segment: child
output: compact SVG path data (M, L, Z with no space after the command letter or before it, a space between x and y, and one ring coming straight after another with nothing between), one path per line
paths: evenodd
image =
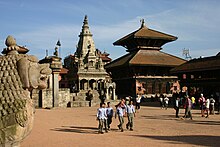
M209 117L209 110L210 102L209 98L207 98L205 104L206 110L205 110L207 113L206 119L207 118Z
M214 108L215 104L215 98L214 100L213 95L211 95L210 102L210 114L214 114L212 115L216 114L214 112L215 106Z
M97 113L97 120L99 121L98 132L98 133L103 134L104 133L103 130L103 125L106 118L107 117L105 108L103 107L105 107L104 103L100 103L100 108L98 108Z
M165 108L164 107L164 98L163 94L160 94L160 99L159 97L161 109Z
M136 100L136 106L137 112L140 111L140 105L142 96L141 95L137 95Z
M118 105L116 109L115 119L118 114L119 123L118 127L121 131L122 133L123 131L124 117L123 119L124 115L124 109L123 111L124 104L122 103Z
M192 105L193 110L194 109L196 105L195 98L196 97L191 97Z
M130 126L130 131L133 131L133 120L135 116L135 110L133 105L133 101L129 101L129 103L126 107L126 111L128 119L128 124L127 122L126 127L128 130Z
M110 130L110 126L112 122L113 113L113 109L110 105L110 101L109 103L108 101L106 110L107 118L107 124L108 130Z
M169 98L166 96L165 97L164 99L165 107L166 111L168 107Z

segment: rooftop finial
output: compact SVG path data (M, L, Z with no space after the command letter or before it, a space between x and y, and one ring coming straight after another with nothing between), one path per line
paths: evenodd
M59 38L56 45L60 47L61 45L60 39Z
M48 57L48 50L46 48L46 57Z
M85 15L84 22L83 21L84 25L88 25L88 19L87 15Z
M145 26L145 20L143 19L140 20L141 24L141 28Z

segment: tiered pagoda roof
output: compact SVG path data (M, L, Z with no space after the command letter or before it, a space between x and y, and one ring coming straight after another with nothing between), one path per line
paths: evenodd
M150 29L145 26L143 21L141 26L142 27L137 30L129 34L124 37L113 43L113 45L120 45L126 48L129 53L121 57L106 65L105 68L115 68L123 66L160 66L173 67L177 66L186 62L187 61L180 58L160 51L162 46L163 45L169 42L174 41L178 38L177 37L160 32Z
M128 49L127 51L131 51L136 50L141 48L144 49L155 49L160 50L163 45L169 42L174 41L178 38L177 37L170 35L157 31L148 28L145 25L143 20L141 27L137 30L129 34L113 43L113 45L119 45L124 47Z
M182 59L172 55L160 51L150 50L152 51L146 50L138 50L140 51L130 53L123 56L106 65L105 67L108 68L114 68L124 66L162 66L171 67L175 67L186 62L186 61Z

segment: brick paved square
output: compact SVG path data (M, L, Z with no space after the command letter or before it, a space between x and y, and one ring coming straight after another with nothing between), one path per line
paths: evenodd
M99 146L118 147L152 146L219 146L220 142L220 115L212 115L208 118L200 117L200 110L192 110L193 116L193 120L186 120L179 118L175 118L175 112L173 108L171 108L164 110L157 107L142 106L140 111L135 118L134 125L134 131L125 130L124 132L121 132L117 129L118 119L113 119L112 128L110 132L102 134L98 134L98 121L96 121L96 113L97 107L87 107L64 109L54 109L50 110L44 109L38 109L36 110L34 126L33 130L29 136L22 142L21 146L24 147L74 147L72 146L86 147ZM179 111L181 112L180 116L183 116L184 110L182 109ZM125 119L125 123L127 123L127 119Z

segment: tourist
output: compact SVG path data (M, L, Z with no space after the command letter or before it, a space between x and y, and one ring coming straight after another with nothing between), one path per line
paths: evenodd
M165 95L164 102L165 108L167 111L169 100L169 98Z
M192 113L191 112L192 104L191 100L187 94L185 101L185 116L183 117L188 118L190 118L192 121Z
M194 109L196 105L195 99L196 98L192 96L191 98L192 104L192 109Z
M136 108L137 112L140 111L140 105L142 96L141 95L137 95L136 100Z
M211 95L210 102L210 114L213 114L214 116L215 112L214 113L215 106L215 100L213 96L214 95Z
M135 116L135 109L133 105L133 101L129 101L129 103L126 107L126 112L128 119L128 124L127 122L126 127L128 130L130 126L130 131L133 131L133 120Z
M116 109L115 118L118 116L119 122L118 128L121 130L122 133L123 131L124 118L123 118L125 114L125 111L123 109L124 105L123 102L119 104Z
M180 98L178 96L175 101L175 105L174 108L176 111L176 118L179 118L179 112L180 102Z
M161 110L162 109L164 108L164 95L162 94L160 94L160 98L159 98Z
M103 134L104 132L103 133L103 128L104 122L106 118L107 117L105 108L103 107L105 107L104 103L100 103L100 108L98 108L97 113L97 119L99 122L98 129L98 133Z
M202 93L201 96L198 101L200 106L201 113L202 117L206 116L204 114L204 112L206 108L205 107L205 103L206 101Z
M109 103L108 101L106 110L107 118L107 124L108 130L110 130L110 126L112 122L113 113L113 109L110 105L110 101Z
M207 96L207 98L205 102L205 107L206 109L205 110L207 114L206 117L207 119L209 116L209 108L210 104L210 100Z

